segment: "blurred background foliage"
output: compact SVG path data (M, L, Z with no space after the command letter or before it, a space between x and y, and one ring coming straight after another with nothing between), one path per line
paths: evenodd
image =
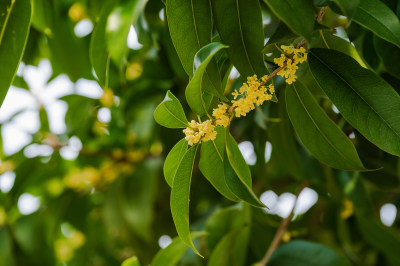
M162 248L166 247L176 235L170 211L169 200L170 189L163 177L162 168L164 159L175 143L183 137L183 133L156 125L152 114L169 88L179 99L183 99L188 79L176 53L168 30L163 1L33 0L32 22L21 66L1 110L2 143L0 173L0 265L119 265L128 257L137 256L142 265L148 265ZM233 205L214 190L198 169L194 169L190 205L191 231L206 231L195 236L196 244L206 259L201 259L176 239L170 246L173 259L181 265L250 265L263 257L282 219L288 216L296 193L303 182L307 181L314 200L305 200L309 206L296 214L283 238L284 242L301 239L322 244L334 250L355 265L399 265L400 221L397 214L400 198L399 159L376 148L350 127L317 87L313 92L330 117L352 138L362 159L369 168L385 167L377 171L360 173L347 172L322 165L308 154L294 134L283 106L284 98L278 94L279 104L269 103L233 123L231 130L251 168L255 191L270 208L269 212L242 204ZM389 61L391 55L398 57L400 49L378 38L368 30L348 21L333 3L324 18L324 25L335 27L342 38L349 38L367 63L400 92L399 68ZM97 27L111 11L123 21L115 36L95 36ZM116 51L111 58L108 75L93 71L92 62L104 59L100 53L105 42L111 42ZM279 18L261 1L265 37L270 37L281 24ZM300 152L302 173L295 166L285 164L287 145L293 145ZM227 91L239 87L243 81L234 70L228 79ZM397 0L384 0L385 4L399 16L400 6ZM133 16L129 9L134 2L143 2ZM330 2L314 0L314 10ZM187 105L182 101L189 119L194 118ZM294 250L304 242L290 242ZM62 109L53 108L56 102Z

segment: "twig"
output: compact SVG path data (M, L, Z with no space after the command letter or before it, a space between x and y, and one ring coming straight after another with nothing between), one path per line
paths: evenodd
M321 8L318 15L316 19L318 23L322 23L323 16L324 16L326 11L328 7L329 6L325 6Z
M305 188L308 186L308 182L304 182L298 191L296 195L296 200L294 205L289 216L284 219L275 235L273 240L262 260L255 265L260 266L265 266L268 262L270 258L273 253L278 247L284 234L285 233L290 222L294 215L294 211L297 204L297 201L300 194L303 190Z

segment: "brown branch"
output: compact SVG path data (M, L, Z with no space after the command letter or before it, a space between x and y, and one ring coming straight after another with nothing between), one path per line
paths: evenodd
M270 258L273 253L278 247L281 241L283 236L286 231L289 224L294 215L294 210L297 204L297 201L300 194L303 190L305 188L308 186L308 182L304 182L298 191L296 195L296 200L289 216L284 219L281 223L280 227L276 233L272 242L262 260L255 265L260 266L265 266L268 262Z
M328 7L326 6L325 6L321 8L319 12L319 14L318 14L316 19L318 23L322 23L323 16L324 16Z

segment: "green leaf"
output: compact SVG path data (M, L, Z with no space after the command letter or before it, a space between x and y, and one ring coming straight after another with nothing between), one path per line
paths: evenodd
M172 243L169 244L166 248L162 249L158 252L154 258L151 263L151 266L172 266L177 265L180 259L188 248L186 244L178 237L173 239ZM203 232L193 232L191 235L192 239L194 240L204 236L206 234Z
M128 49L127 44L127 37L132 24L135 24L139 16L142 12L148 0L132 0L130 1L123 1L118 5L113 8L107 19L106 30L106 40L107 48L110 54L112 59L119 65L123 63L123 59Z
M32 18L32 26L43 33L47 35L52 35L51 24L52 26L52 5L51 1L47 0L34 0L30 3L32 3L32 9L34 10Z
M291 29L295 32L307 39L310 39L312 30L313 30L314 26L315 17L314 12L314 7L312 1L306 0L298 0L294 1L288 0L263 0L279 18Z
M172 128L186 128L188 125L185 113L178 99L169 91L168 91L163 101L156 108L154 113L154 117L157 123L165 127Z
M137 257L135 256L132 257L127 259L123 261L123 264L122 262L121 266L140 266L140 263Z
M339 110L344 118L355 128L370 141L383 150L394 155L400 155L400 125L398 122L398 115L400 112L400 97L391 86L373 72L363 68L352 58L342 53L331 50L323 49L311 49L309 55L309 63L312 73L323 90Z
M200 160L199 164L199 168L202 173L207 179L222 195L230 200L234 201L238 201L238 199L232 192L228 187L225 181L224 174L224 165L223 161L225 150L225 140L226 130L224 127L218 126L214 128L217 133L217 136L215 140L212 140L202 143Z
M350 264L345 258L338 254L333 250L325 246L318 244L302 240L295 240L283 245L276 250L272 255L267 265L270 266L307 266L311 265L326 266L350 266Z
M93 30L90 43L90 51L89 49L91 63L96 74L98 79L99 83L103 88L108 86L107 82L107 78L109 69L110 57L107 47L106 35L105 30L106 29L108 16L115 5L115 1L107 1L102 10L98 21Z
M367 242L378 250L385 254L393 263L394 266L400 264L399 251L398 247L400 246L400 237L397 231L393 231L390 229L385 227L381 224L375 221L370 218L361 216L356 216L357 223L361 234L365 240Z
M286 109L285 98L282 90L281 90L279 99L280 103L271 106L271 117L280 117L280 122L271 124L268 129L269 136L273 147L274 147L273 152L277 157L280 162L284 162L285 167L291 175L301 180L305 180L306 176L303 167L301 163L300 155L296 144L295 135L288 116Z
M379 57L382 61L384 68L391 74L400 79L400 69L398 66L398 62L400 62L400 48L376 36L374 36L373 41L375 49Z
M378 36L400 47L400 23L398 18L383 2L375 0L362 0L353 18L354 21L375 33Z
M360 0L337 0L333 0L340 8L343 13L344 14L349 18L351 18L353 16L357 9L360 3ZM364 0L361 0L362 1Z
M252 184L251 173L249 168L242 155L236 142L227 129L226 132L226 152L224 158L224 168L225 180L228 187L238 198L256 207L266 207L257 197L252 190Z
M260 5L258 0L212 0L213 12L217 28L223 43L229 46L228 53L230 59L232 63L244 79L255 74L261 77L267 73L263 60L263 56L261 52L264 44L264 35Z
M312 42L310 44L310 48L326 48L335 50L343 53L348 55L355 59L359 64L365 68L368 68L368 66L363 59L359 54L355 47L352 44L345 40L328 32L324 31L320 30L322 31L318 31L318 38L314 38Z
M166 7L166 13L168 20L168 26L172 40L181 62L186 72L189 76L190 79L194 75L193 66L193 60L197 52L204 46L211 42L212 32L212 21L210 1L194 0L189 1L185 0L167 0ZM204 75L203 84L202 84L205 91L217 96L221 90L221 80L215 60L211 60Z
M218 210L211 215L207 220L205 227L207 234L207 243L210 250L213 250L223 237L231 231L242 227L251 222L251 217L250 206L242 203L237 204Z
M196 54L194 60L193 66L193 70L194 74L186 88L185 95L186 95L186 99L189 105L194 112L200 115L203 115L207 113L207 106L203 99L204 89L203 91L202 82L207 66L215 54L221 49L227 47L219 43L210 43L199 50ZM218 97L226 99L222 91L218 91Z
M170 201L172 215L177 232L179 236L185 244L191 247L195 253L201 256L193 244L192 239L190 234L189 221L189 203L190 187L193 168L198 145L192 147L186 152L179 165L175 176L173 182Z
M363 170L364 167L359 158L356 150L350 140L326 114L318 104L310 93L299 81L294 84L287 87L286 94L286 103L288 114L297 134L305 146L315 158L332 167L349 170Z
M30 26L32 13L30 0L4 0L0 2L0 70L1 68L0 77L0 107L3 102L9 88L13 81L23 54L27 40Z
M164 166L163 171L164 169L164 176L166 181L170 187L172 187L173 181L175 175L180 162L185 154L187 150L188 146L188 142L184 139L183 139L177 143L171 150L167 156L165 160Z
M240 265L244 265L246 259L248 240L249 242L250 226L245 226L232 231L226 235L225 235L212 252L207 265L210 266L223 266Z

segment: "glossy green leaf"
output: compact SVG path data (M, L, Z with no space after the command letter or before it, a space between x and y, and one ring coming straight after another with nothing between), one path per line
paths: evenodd
M123 264L122 262L121 266L140 266L140 263L137 257L135 256L132 257L127 259L123 261Z
M189 221L189 201L191 180L194 163L195 158L198 147L198 145L192 147L186 152L179 165L175 176L173 182L171 193L170 203L172 215L177 232L179 236L185 244L191 247L197 254L201 256L197 250L194 245L190 234Z
M244 265L246 259L248 240L249 242L250 226L246 226L232 231L223 237L211 254L207 266L223 266L240 265Z
M357 9L360 3L360 0L337 0L333 0L340 8L343 13L344 14L349 18L351 18L353 16ZM361 0L362 1L364 0Z
M127 44L127 37L132 24L135 24L140 14L142 13L147 2L147 0L132 0L130 1L123 1L118 5L113 8L107 19L105 35L106 35L106 40L107 48L109 52L112 59L119 65L123 63L123 59L128 49Z
M374 0L362 0L355 13L353 17L354 21L375 33L378 36L400 47L400 23L398 18L383 2Z
M386 70L391 74L395 76L400 79L400 69L398 66L398 62L400 62L400 48L376 36L374 36L373 41L375 49L382 62L385 69Z
M400 236L397 231L393 231L390 229L385 227L381 224L375 221L368 217L358 216L356 218L359 230L366 242L367 242L383 253L392 261L394 265L400 264L399 250L398 247L400 247Z
M289 0L264 0L267 4L278 17L291 29L295 32L307 39L310 39L312 30L313 30L314 26L315 17L314 12L314 7L312 1L306 0L295 0L297 1Z
M364 167L359 158L356 149L350 140L326 114L318 104L310 93L299 81L294 84L287 87L286 94L286 103L288 114L296 132L304 145L311 153L315 158L332 167L349 170L363 170Z
M242 77L247 77L256 74L261 77L267 73L263 60L263 56L261 52L264 44L264 36L260 4L258 0L211 0L212 4L215 21L221 39L223 43L229 46L228 51L229 58Z
M233 201L238 201L238 199L230 190L225 182L224 173L224 165L223 161L225 150L225 141L226 129L218 125L215 129L217 136L215 140L208 141L202 143L200 160L199 164L199 168L202 173L213 186L224 196L229 199Z
M400 97L391 86L373 72L363 68L352 58L342 53L331 50L323 49L311 49L309 56L309 63L312 73L323 90L339 110L344 118L355 128L371 142L383 150L396 155L400 155L400 123L398 123L398 115L400 111Z
M164 170L164 176L166 181L171 188L172 186L174 177L181 160L186 152L188 147L188 142L184 139L183 139L177 143L171 150L166 157L163 170Z
M12 83L15 76L24 51L28 36L31 20L31 4L30 0L4 0L0 2L0 70L1 68L0 77L0 107L4 99L8 90Z
M194 74L186 88L185 94L187 102L193 111L199 115L203 115L207 113L208 107L203 99L204 91L202 84L203 77L206 72L207 66L215 54L220 50L227 47L219 43L210 43L199 50L196 54L194 59L193 70ZM222 91L219 91L219 97L226 99Z
M104 87L108 86L107 81L107 77L109 69L109 64L110 56L107 47L106 35L105 31L107 24L108 17L111 11L115 5L115 1L107 1L102 10L98 21L93 30L90 43L90 51L89 49L91 63L96 74L100 85Z
M295 240L283 245L276 250L272 255L267 265L270 266L307 266L311 265L326 266L350 266L350 263L343 257L337 253L333 250L325 246L318 244L302 240Z
M166 248L162 249L158 252L154 258L151 263L151 266L172 266L177 265L180 259L188 248L186 244L178 237L173 239L173 240ZM206 234L203 232L192 232L191 235L192 239L195 240L199 238L204 236Z
M341 52L350 56L356 60L359 64L365 68L368 68L368 66L363 59L359 54L355 47L349 42L343 39L328 32L324 31L318 31L318 37L313 39L313 40L310 44L310 48L326 48L335 50Z
M228 187L238 198L256 207L266 207L257 197L252 190L252 184L251 173L249 168L242 155L236 142L227 129L226 134L226 152L224 158L224 168L225 180Z
M190 79L194 75L193 66L193 61L196 54L201 48L211 42L212 32L212 19L210 1L194 0L189 1L185 0L167 0L166 7L166 13L168 20L168 25L172 40L181 62L186 72L189 76ZM221 80L215 60L211 60L207 67L202 84L205 91L214 95L218 96L221 89Z
M169 91L168 91L163 101L156 108L154 113L154 117L157 123L165 127L172 128L187 128L188 124L183 108L178 99Z

